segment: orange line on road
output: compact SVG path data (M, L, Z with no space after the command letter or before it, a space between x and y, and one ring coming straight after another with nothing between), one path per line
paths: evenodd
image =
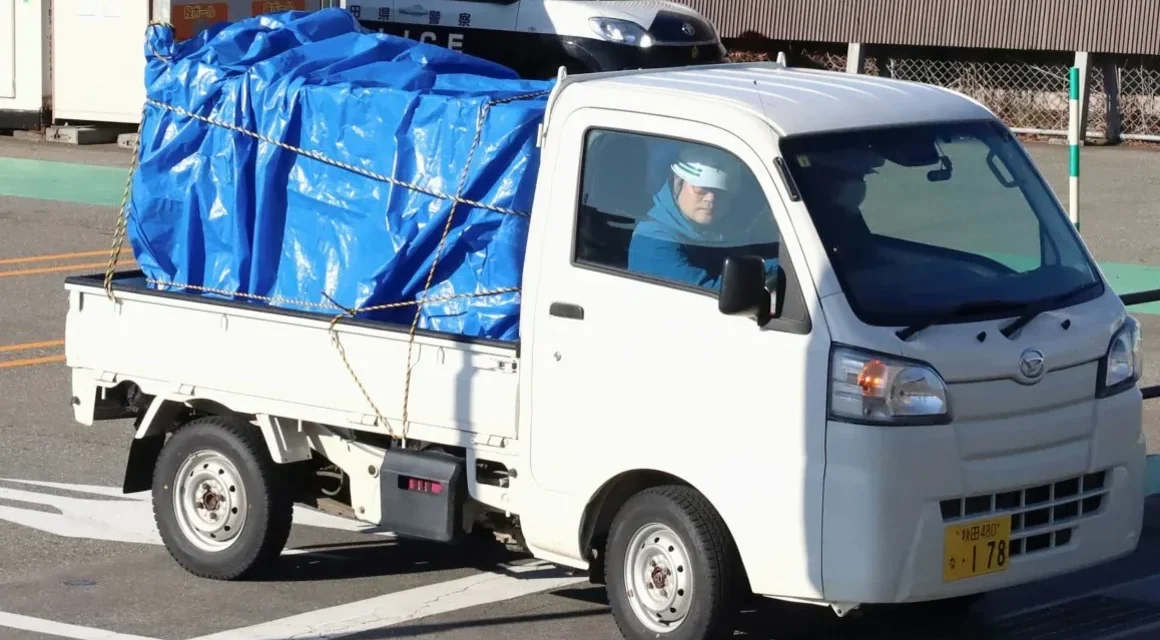
M111 253L109 249L95 251L53 254L15 258L10 258L0 259L0 265L19 264L38 262L42 262L99 256L107 256Z
M0 362L0 369L12 368L24 366L29 366L49 363L66 361L66 355L58 355L44 357Z
M51 347L62 346L65 344L64 340L53 340L51 341L44 341L0 346L0 353L7 353L12 352L38 349Z
M17 270L0 271L0 278L6 277L25 276L51 273L69 271L81 269L90 269L102 267L107 267L107 262L78 264ZM119 266L135 264L135 260L120 260Z

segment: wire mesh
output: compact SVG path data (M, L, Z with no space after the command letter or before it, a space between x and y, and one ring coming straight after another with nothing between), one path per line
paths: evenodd
M1140 66L1120 67L1118 72L1119 95L1118 100L1122 134L1123 138L1145 138L1160 139L1160 69Z
M1070 61L1028 61L1014 57L982 60L946 55L891 52L887 55L867 55L860 73L887 76L949 88L978 100L991 109L1011 127L1020 132L1053 136L1066 136L1069 122L1068 79ZM1108 134L1109 113L1118 114L1120 138L1160 142L1160 60L1124 61L1108 66L1097 56L1087 77L1088 103L1085 138L1103 138ZM794 65L834 71L846 71L848 58L843 44L813 43L812 47L786 47L794 51ZM744 52L734 56L737 60L768 59L759 54ZM1111 70L1116 77L1104 79L1105 70Z
M1012 127L1037 131L1066 133L1069 119L1068 66L1048 66L1002 62L963 62L951 60L903 58L892 60L890 75L897 78L946 87L974 98L986 105Z

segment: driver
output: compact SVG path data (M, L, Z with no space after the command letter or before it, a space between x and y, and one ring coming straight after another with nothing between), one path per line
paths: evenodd
M635 229L629 249L628 268L633 272L719 291L723 263L727 256L744 253L745 238L727 242L727 230L748 227L748 220L735 220L738 215L748 215L729 210L742 168L734 158L714 149L690 145L670 167L671 174L653 198L653 206ZM770 271L776 262L766 261Z
M828 157L824 153L811 154L799 184L803 187L803 196L820 237L832 260L855 262L869 260L873 255L873 234L860 210L867 194L866 176L878 173L875 167L882 164L867 154L849 153L840 158Z

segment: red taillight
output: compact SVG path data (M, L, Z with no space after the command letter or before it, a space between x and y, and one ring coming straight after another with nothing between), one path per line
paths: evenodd
M427 493L431 493L437 495L442 493L443 489L443 484L439 482L424 480L413 478L408 478L407 490Z

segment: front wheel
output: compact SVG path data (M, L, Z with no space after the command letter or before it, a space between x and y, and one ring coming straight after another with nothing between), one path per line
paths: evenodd
M665 486L645 490L628 500L615 517L608 539L606 574L609 603L622 635L629 640L668 638L675 640L715 640L732 636L739 599L747 590L741 590L742 573L737 553L723 521L703 496L691 488L683 486Z
M286 475L271 458L263 437L257 428L241 420L214 416L195 420L177 430L162 449L155 468L153 490L154 513L159 532L170 555L187 571L200 577L224 580L240 579L268 566L279 556L288 538L292 522L293 502Z

